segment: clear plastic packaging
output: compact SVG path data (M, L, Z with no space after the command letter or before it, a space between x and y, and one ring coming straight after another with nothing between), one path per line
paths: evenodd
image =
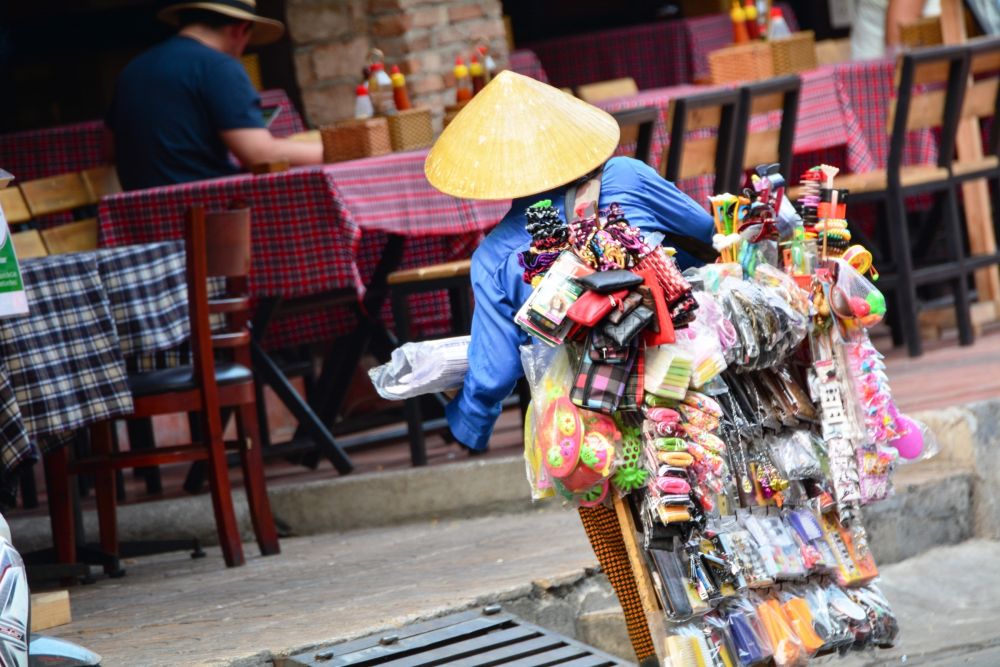
M470 335L436 340L406 343L393 351L389 362L370 369L369 376L374 387L381 397L390 400L403 400L421 395L455 389L462 385L468 368L468 347L471 340Z
M788 479L798 479L821 478L823 474L822 468L815 452L812 432L802 429L791 430L774 435L768 435L765 439L766 445L769 449L773 461L777 464Z

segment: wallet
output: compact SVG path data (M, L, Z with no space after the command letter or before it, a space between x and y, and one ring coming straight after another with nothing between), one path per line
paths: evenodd
M663 290L659 284L654 271L648 269L640 272L644 282L640 291L646 293L643 305L649 307L646 302L653 302L651 309L654 313L654 318L647 330L645 337L646 345L652 347L675 342L675 335L673 323Z
M593 327L619 304L629 293L625 290L620 290L615 292L604 294L588 290L581 295L568 309L566 316L573 321L585 326Z
M609 338L620 347L628 346L632 339L642 331L654 316L654 312L641 305L635 308L617 323L607 322L603 328L603 334Z
M627 294L608 314L608 321L613 324L618 324L627 315L640 305L644 305L642 296L638 291L634 291Z
M618 269L606 271L598 271L576 279L578 283L587 289L602 294L607 294L621 290L635 287L643 283L643 278L629 270Z
M649 549L649 554L653 562L655 587L663 605L664 610L674 619L684 619L694 614L690 603L684 583L684 574L676 552L657 549Z

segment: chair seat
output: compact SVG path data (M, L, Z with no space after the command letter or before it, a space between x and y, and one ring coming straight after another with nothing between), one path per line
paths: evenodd
M395 271L388 276L387 281L388 285L396 285L408 283L454 278L465 277L469 275L471 266L471 260L459 260L451 262L442 263L424 267Z
M977 173L995 170L1000 166L1000 157L992 156L985 156L977 160L961 161L954 162L952 168L953 174L958 177L966 176Z
M173 368L153 371L128 376L128 383L133 396L139 397L165 393L186 391L196 389L198 385L194 378L192 366L187 365ZM244 366L230 362L216 363L216 383L221 386L248 382L253 379L252 371Z

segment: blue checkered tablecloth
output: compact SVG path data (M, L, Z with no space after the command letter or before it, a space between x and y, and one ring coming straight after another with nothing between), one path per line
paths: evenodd
M0 479L9 495L18 465L38 460L40 453L64 443L74 430L106 418L129 414L133 406L126 379L125 356L171 349L187 339L187 306L182 243L159 243L61 255L24 261L21 267L30 310L29 315L6 319L0 327Z

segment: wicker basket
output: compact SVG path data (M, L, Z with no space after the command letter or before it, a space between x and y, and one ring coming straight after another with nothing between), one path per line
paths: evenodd
M447 105L445 108L445 114L443 120L443 127L447 127L448 125L454 118L464 107L467 102L464 102L459 104Z
M416 108L399 112L387 118L393 151L405 151L428 147L432 144L434 139L430 108Z
M938 45L943 43L940 17L934 16L921 18L912 23L900 26L900 40L903 45L909 48L917 48L927 46Z
M772 53L774 75L778 76L810 70L817 68L815 37L813 31L803 31L794 33L788 37L776 39L770 42Z
M754 81L771 77L774 73L772 49L769 43L763 42L753 42L726 47L710 52L708 57L712 83L718 84L722 83Z
M382 117L368 119L343 121L335 125L321 128L321 133L324 151L324 162L330 163L387 154L392 151L388 122Z

